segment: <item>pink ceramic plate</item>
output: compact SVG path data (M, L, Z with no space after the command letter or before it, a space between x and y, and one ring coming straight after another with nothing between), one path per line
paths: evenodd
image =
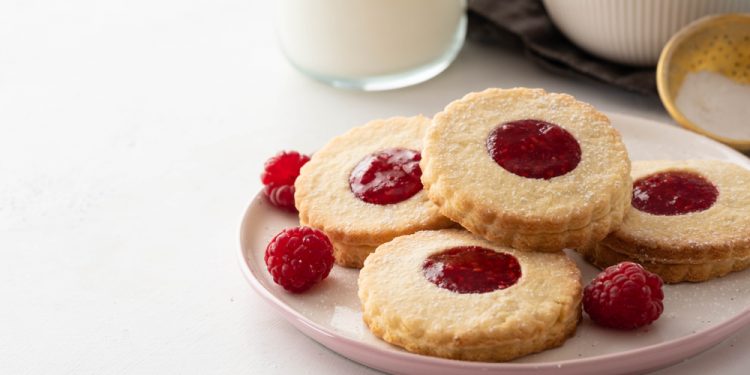
M584 318L575 335L561 347L521 358L509 363L484 363L450 360L413 354L379 340L369 332L362 322L356 284L358 271L335 266L328 279L304 294L293 295L274 284L264 265L263 255L267 242L283 228L299 225L296 216L273 209L259 194L250 204L241 227L241 265L243 273L253 288L299 330L329 348L353 360L374 368L393 373L426 374L546 373L565 374L606 374L641 372L667 366L692 356L715 345L750 322L750 271L737 273L705 283L665 286L665 313L654 325L632 332L620 332L600 328ZM683 159L696 158L728 160L750 169L750 161L740 154L714 141L675 127L638 118L611 114L612 123L621 131L633 160L654 159ZM586 284L598 271L586 263L576 253L568 253L579 265Z

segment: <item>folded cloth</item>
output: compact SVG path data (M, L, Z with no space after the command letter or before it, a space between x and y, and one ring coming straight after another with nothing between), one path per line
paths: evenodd
M541 0L469 0L469 38L478 41L503 44L521 44L528 57L552 71L583 76L645 95L657 95L655 79L655 68L632 67L609 62L593 56L574 45L556 28L547 14Z

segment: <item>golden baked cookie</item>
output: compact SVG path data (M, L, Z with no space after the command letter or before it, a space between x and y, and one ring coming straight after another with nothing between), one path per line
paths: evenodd
M420 180L421 171L419 164L423 135L430 121L427 117L397 117L384 120L375 120L335 138L313 155L310 161L304 165L295 183L295 204L299 212L300 224L323 230L332 242L337 265L361 268L365 258L379 245L401 235L413 233L420 230L445 228L454 224L439 213L437 208L427 197Z
M731 163L712 160L691 160L687 161L637 161L633 163L632 176L634 180L632 205L622 225L598 244L577 250L592 263L603 268L625 260L637 262L652 272L659 274L665 282L674 283L685 281L703 281L725 275L730 272L742 270L750 266L750 171Z
M390 343L416 353L455 359L478 361L505 361L561 345L574 333L581 316L582 287L578 268L563 252L549 253L519 251L489 242L464 230L446 229L437 231L423 231L400 237L382 245L367 259L358 279L358 291L365 323L375 335Z
M515 88L506 90L492 89L470 94L450 104L436 116L427 132L422 161L422 181L429 196L440 208L440 212L469 230L489 240L523 250L553 251L595 243L619 226L630 201L630 162L620 135L610 124L609 119L590 105L577 101L570 95L548 93L540 89Z

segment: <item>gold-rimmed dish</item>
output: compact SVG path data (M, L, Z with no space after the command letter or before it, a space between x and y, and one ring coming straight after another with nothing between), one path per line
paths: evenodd
M673 36L664 48L658 61L656 74L659 96L670 115L680 125L688 129L721 142L743 152L750 152L750 139L742 139L732 138L718 134L695 123L686 117L675 104L676 97L687 75L694 72L706 71L721 74L737 83L750 84L750 13L741 13L704 17L688 25Z

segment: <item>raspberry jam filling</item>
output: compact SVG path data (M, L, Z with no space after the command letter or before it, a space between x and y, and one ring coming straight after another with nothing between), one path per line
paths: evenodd
M420 179L422 173L419 164L421 157L420 152L401 148L390 148L368 155L357 164L351 173L349 180L351 190L356 197L368 203L383 205L398 203L411 197L424 188Z
M492 250L476 246L462 246L448 249L430 256L423 262L423 273L426 278L437 286L455 292L464 294L469 293L484 293L513 286L521 276L521 268L516 258L510 254L497 252Z
M539 120L526 119L504 123L495 128L489 135L486 144L489 153L496 163L508 171L522 177L547 180L567 173L575 169L581 159L581 148L576 139L566 130L554 124Z
M633 183L632 206L641 211L656 215L679 215L706 210L716 202L719 193L717 188L709 181L701 176L694 173L679 171L672 171L659 173L642 178Z

